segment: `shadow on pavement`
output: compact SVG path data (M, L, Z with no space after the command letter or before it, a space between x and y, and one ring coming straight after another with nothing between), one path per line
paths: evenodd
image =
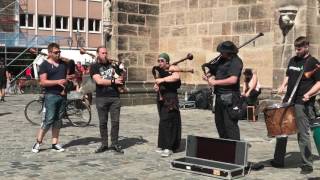
M124 149L126 149L132 146L137 145L143 144L149 142L146 140L142 138L144 137L140 136L138 137L119 137L119 141L118 142L120 146Z
M178 149L174 151L176 152L174 153L177 153L185 151L186 147L186 139L184 138L182 138L180 142L180 145Z
M6 112L4 113L0 113L0 116L4 116L10 114L12 114L12 112Z
M301 156L300 152L288 152L290 153L286 153L285 162L285 166L281 169L285 169L298 168L302 165ZM270 161L273 159L270 159L263 161L257 163L265 165L265 167L272 167L270 163ZM313 154L313 157L314 161L320 160L320 157L316 155ZM273 156L272 154L271 157Z
M72 127L76 127L78 126L75 126L69 121L65 119L63 119L63 123L62 128ZM94 127L98 127L94 124L89 124L89 125L82 127L78 127L79 128Z
M101 138L99 137L84 137L86 138L82 138L74 140L73 140L64 145L63 147L66 148L74 146L85 145L87 145L95 143L101 142ZM119 145L124 149L128 148L132 146L142 144L148 142L148 141L142 138L142 136L138 137L140 138L133 138L123 137L119 137Z
M101 142L101 138L93 137L84 137L86 138L82 138L74 140L73 140L64 145L63 147L66 148L74 146L84 145L88 145L94 143Z

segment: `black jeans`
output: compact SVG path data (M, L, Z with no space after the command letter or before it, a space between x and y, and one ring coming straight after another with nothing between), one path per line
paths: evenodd
M240 140L240 130L238 124L238 120L232 119L231 118L227 109L222 100L220 95L217 95L216 97L215 110L215 122L220 139L221 138L227 139Z
M99 123L100 133L102 140L102 145L104 146L108 146L108 125L107 127L108 121L108 115L110 111L111 121L111 141L112 145L116 145L118 143L119 127L119 122L121 105L119 97L97 97L96 100L96 106L98 114L99 119Z

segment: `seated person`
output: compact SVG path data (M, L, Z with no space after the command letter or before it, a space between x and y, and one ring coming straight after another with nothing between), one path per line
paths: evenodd
M247 104L250 106L253 106L258 104L258 97L261 93L260 85L258 80L256 72L255 73L252 69L246 68L243 73L244 77L244 82L243 87L242 96L246 97Z

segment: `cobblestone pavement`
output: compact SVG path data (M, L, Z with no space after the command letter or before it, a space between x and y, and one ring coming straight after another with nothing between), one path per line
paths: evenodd
M0 158L0 179L76 179L80 180L89 179L121 179L130 180L141 179L145 180L154 179L183 179L187 180L200 179L213 179L215 178L172 170L170 168L170 160L184 156L185 152L183 150L169 158L161 158L155 151L157 140L158 117L155 105L149 105L125 107L121 108L120 139L120 143L124 148L125 153L121 155L110 152L95 154L94 151L99 145L99 133L97 115L95 106L92 107L93 113L92 124L88 127L82 128L70 126L65 120L65 126L61 131L61 142L67 150L63 153L53 152L49 149L50 145L51 132L47 134L41 151L37 154L31 153L31 147L35 141L36 132L39 127L29 124L26 120L23 112L25 104L32 99L36 99L38 95L18 95L6 97L7 102L0 104L0 131L1 135ZM256 162L262 162L267 166L261 171L253 171L242 179L320 179L319 157L314 146L313 151L316 158L314 165L315 169L313 173L308 175L301 175L298 167L300 160L299 151L295 136L289 137L288 150L286 161L287 167L283 169L277 169L270 167L268 162L273 155L275 140L267 138L265 124L261 118L259 122L252 123L245 121L240 121L241 138L250 142L252 146L249 150L249 161ZM184 141L188 134L209 137L217 137L217 133L213 121L213 114L207 110L190 109L188 110L182 110L182 137Z

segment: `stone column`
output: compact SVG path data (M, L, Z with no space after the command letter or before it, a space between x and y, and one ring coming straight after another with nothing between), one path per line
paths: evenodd
M143 1L114 0L112 7L112 22L113 30L111 44L111 53L112 55L125 63L127 70L127 80L126 85L130 93L121 95L124 104L132 105L133 104L139 104L154 103L155 99L155 96L152 89L153 83L153 78L151 72L151 67L156 64L157 56L159 52L159 25L158 21L159 17L159 1L155 0Z

